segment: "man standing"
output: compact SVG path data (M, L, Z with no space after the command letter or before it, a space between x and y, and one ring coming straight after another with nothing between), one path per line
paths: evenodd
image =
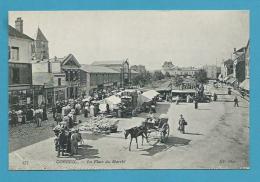
M187 125L187 123L183 117L182 113L180 116L179 123L179 125L178 130L182 133L184 134L185 132L185 125Z
M67 138L65 132L65 131L62 127L61 132L58 137L58 156L57 154L58 158L60 156L60 152L62 152L62 156L64 156L64 153L66 144L67 140L66 142Z
M56 121L56 107L54 103L52 107L52 112L54 121Z
M234 107L239 107L238 103L238 99L236 95L234 101Z
M77 154L78 144L78 134L73 128L72 133L70 140L71 138L71 156L74 156L72 155Z

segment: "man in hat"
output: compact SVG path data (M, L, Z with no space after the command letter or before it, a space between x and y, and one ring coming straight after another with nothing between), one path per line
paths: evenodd
M178 130L182 133L184 134L185 132L185 125L187 125L187 123L184 118L182 114L181 113L179 121L179 125Z

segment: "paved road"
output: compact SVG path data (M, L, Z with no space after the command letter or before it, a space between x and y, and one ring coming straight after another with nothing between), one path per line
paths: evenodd
M119 124L119 128L122 132L104 136L95 136L84 134L84 144L79 150L79 155L72 158L67 157L61 158L57 158L54 149L53 137L9 153L9 169L46 169L55 170L59 169L63 170L68 169L141 169L145 168L158 169L170 169L219 168L223 169L230 168L248 168L249 164L248 157L249 132L248 109L248 102L240 98L240 107L234 109L233 104L234 95L221 95L218 102L204 103L200 103L198 111L194 109L194 105L189 103L180 103L179 105L164 103L158 105L159 112L163 113L167 112L169 116L170 132L170 136L166 144L159 143L156 138L156 134L151 139L149 143L144 142L143 147L141 144L141 138L139 138L139 149L136 149L136 145L133 141L132 152L128 152L129 139L125 141L122 130L137 125L143 121L143 117L137 117L129 119L122 119ZM188 122L186 134L180 134L177 130L178 117L182 113ZM215 91L220 94L226 92L226 88L221 88Z

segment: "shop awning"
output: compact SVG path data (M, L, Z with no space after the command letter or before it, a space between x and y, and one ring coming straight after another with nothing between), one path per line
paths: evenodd
M172 90L172 93L186 93L184 94L192 93L196 93L196 91L191 89L187 89L185 90Z
M150 99L152 99L161 93L156 92L158 91L152 90L150 90L145 92L142 94L145 98L146 97Z
M241 88L245 90L249 91L249 79L245 79L239 86Z
M148 91L147 91L142 94L138 96L138 104L142 105L144 103L152 101L152 99L156 97L156 96L160 94L161 93L159 93L154 90L150 90Z
M110 105L115 105L121 103L121 98L120 98L116 96L113 95L105 99L106 103Z

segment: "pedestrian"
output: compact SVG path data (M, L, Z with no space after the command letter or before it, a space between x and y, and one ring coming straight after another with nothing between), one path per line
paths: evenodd
M56 113L57 113L61 114L62 112L62 108L61 103L57 102L56 107Z
M196 98L194 101L194 105L195 109L198 109L198 100Z
M64 156L65 148L66 148L67 138L65 131L62 127L61 130L61 131L58 137L58 153L57 157L61 156L60 155L60 151L62 154L62 156Z
M18 123L21 124L22 124L23 112L20 108L16 113L18 118Z
M32 106L31 106L27 112L27 121L31 123L33 120L34 114L34 110Z
M46 104L43 104L42 109L42 116L43 116L42 120L44 121L48 120L47 113L47 108Z
M179 96L179 94L176 98L176 105L180 104L179 103L179 98L180 100Z
M238 103L238 99L236 95L234 99L234 107L239 107Z
M109 104L106 104L106 112L108 115L110 111Z
M38 107L37 107L35 111L35 118L37 127L41 127L41 123L43 118L43 110Z
M88 117L89 109L89 105L90 104L86 103L84 109L84 117L87 118Z
M78 133L73 129L72 128L72 132L70 140L72 141L70 141L71 143L71 156L74 156L72 155L77 154L78 144Z
M52 107L52 112L54 121L56 121L56 107L54 103Z
M184 134L185 132L185 127L187 124L187 123L184 118L182 114L181 113L179 121L179 125L178 130L182 133Z
M78 101L75 106L75 111L76 113L74 114L79 115L80 114L81 106Z
M218 100L217 99L217 94L215 92L213 95L214 101Z
M90 117L93 117L94 115L94 110L95 108L93 104L91 104L90 107Z

